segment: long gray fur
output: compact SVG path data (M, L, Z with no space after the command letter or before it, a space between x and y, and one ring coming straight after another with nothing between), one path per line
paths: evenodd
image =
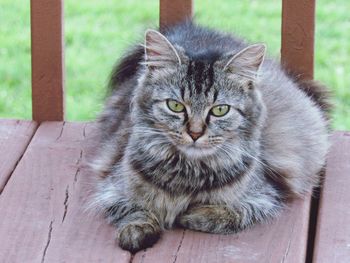
M163 36L151 31L146 36L145 47L135 47L117 67L111 79L111 94L99 119L101 140L93 167L101 175L91 204L104 213L110 222L118 227L118 238L120 246L133 252L151 246L160 236L162 229L176 225L200 231L215 233L233 233L259 222L275 217L289 198L301 196L311 191L319 182L318 174L324 165L328 146L327 122L321 107L304 92L293 79L284 72L279 64L270 59L257 56L262 55L261 46L250 48L253 55L246 51L240 59L236 56L250 45L230 35L203 28L187 22L167 30ZM208 114L208 109L217 102L231 105L230 113L220 119ZM203 133L202 146L193 150L188 140L188 129L199 129ZM172 113L164 107L166 99L176 99L190 109L180 114ZM247 71L246 63L253 67Z

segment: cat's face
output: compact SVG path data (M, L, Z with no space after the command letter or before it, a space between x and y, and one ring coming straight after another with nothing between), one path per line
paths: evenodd
M261 103L251 77L231 74L227 59L214 61L196 60L191 60L174 49L169 50L177 52L174 60L181 59L181 63L167 63L163 65L148 64L148 68L142 81L140 105L141 115L148 121L149 129L145 129L145 133L149 132L157 133L168 140L180 150L190 156L206 156L214 153L219 149L224 150L227 144L236 142L247 134L260 114ZM156 63L159 63L159 54L164 51L157 46ZM253 72L242 72L248 74Z
M196 62L189 65L184 65L173 72L170 72L165 76L153 83L149 82L152 93L150 100L152 107L149 113L149 117L155 120L155 127L163 131L170 140L181 150L187 153L197 155L212 153L224 143L229 140L235 140L239 135L241 129L245 128L247 120L250 114L250 107L253 99L249 85L249 83L237 83L220 74L219 69L214 68L210 69L210 65L205 66L206 69L215 71L215 81L209 86L210 82L209 75L202 71L203 76L199 76L199 72L195 72L191 76L189 68L191 67L195 68Z

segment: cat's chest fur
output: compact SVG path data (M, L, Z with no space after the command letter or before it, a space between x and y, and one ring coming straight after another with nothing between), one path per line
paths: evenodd
M134 201L151 211L157 217L159 224L166 228L171 228L174 224L177 218L187 210L191 206L199 203L206 204L218 204L227 205L234 200L238 200L241 194L240 188L244 184L248 183L248 177L244 178L241 183L236 185L223 187L223 188L211 191L203 191L198 193L186 194L179 194L173 195L148 182L136 177L132 177L130 181L129 189L132 189L131 194L135 200Z
M178 151L174 151L170 154L150 154L149 152L139 149L136 151L129 152L126 159L128 163L128 168L140 178L158 189L166 192L171 195L191 195L205 191L210 191L234 184L240 181L252 168L254 162L252 156L240 155L235 159L232 155L232 159L228 161L223 158L219 159L212 158L194 160L188 158ZM146 163L144 160L148 160Z
M130 181L129 180L130 185L129 186L132 191L132 195L136 202L140 204L140 203L155 215L158 219L160 224L165 228L170 228L176 220L176 217L187 209L193 199L193 196L187 194L174 196L161 189L154 185L137 177L132 177Z
M146 152L139 151L132 154L125 158L123 164L130 175L127 188L132 189L131 194L137 203L142 203L142 206L153 212L160 221L161 225L166 228L170 228L174 223L177 217L188 209L188 207L199 203L206 204L227 204L239 197L242 188L250 179L250 175L256 168L256 163L249 158L244 159L239 159L237 163L233 162L228 166L220 166L219 163L214 164L198 162L194 163L188 160L179 157L177 153L170 158L158 158L150 159ZM145 159L152 160L148 162L140 162ZM140 160L136 166L137 160Z

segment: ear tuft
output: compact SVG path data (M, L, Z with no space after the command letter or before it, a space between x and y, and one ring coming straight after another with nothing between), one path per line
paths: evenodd
M176 64L181 65L181 60L179 55L174 46L170 43L168 39L158 31L149 29L145 33L145 64L151 68L155 68L164 67L171 65L171 64L176 65Z
M234 74L237 74L250 79L254 80L256 77L259 69L264 59L266 51L266 44L255 44L249 46L236 54L230 59L228 61L224 67L224 70Z

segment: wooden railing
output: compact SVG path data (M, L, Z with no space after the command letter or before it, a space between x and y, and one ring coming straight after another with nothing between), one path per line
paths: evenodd
M64 96L64 54L63 19L63 0L31 0L31 39L32 61L32 114L33 120L40 122L45 121L60 121L64 120L65 99Z
M64 51L63 16L63 0L31 0L31 32L32 54L32 99L33 119L38 122L49 121L60 121L64 120L65 105L64 92ZM300 78L313 78L314 58L314 30L315 8L315 0L283 0L282 9L282 27L281 60L284 65L290 70L295 73L300 74ZM193 15L193 0L160 0L160 28L174 24ZM234 0L232 4L234 8Z

